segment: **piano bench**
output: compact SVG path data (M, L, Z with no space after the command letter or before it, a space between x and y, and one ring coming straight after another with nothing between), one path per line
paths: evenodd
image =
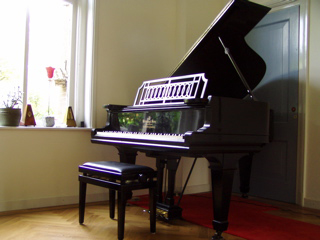
M79 172L83 173L79 177L80 189L79 194L79 223L83 225L84 219L87 183L110 189L109 190L110 218L114 220L115 206L115 193L117 190L118 196L118 239L122 240L124 237L125 209L127 200L131 198L132 192L133 190L144 189L149 189L150 232L154 233L156 229L156 177L157 173L150 167L125 163L110 161L101 161L97 162L88 162L79 166Z

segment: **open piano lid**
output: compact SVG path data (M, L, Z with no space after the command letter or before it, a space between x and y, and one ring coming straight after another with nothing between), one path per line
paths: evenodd
M225 7L207 29L187 53L174 71L170 76L178 76L196 73L205 73L205 77L209 80L204 98L210 95L217 96L239 98L243 98L247 95L247 91L229 57L225 54L225 50L219 39L219 36L224 44L229 50L231 54L251 89L254 89L259 83L265 74L266 66L263 59L247 45L244 38L265 15L269 12L270 8L253 3L246 0L231 0Z

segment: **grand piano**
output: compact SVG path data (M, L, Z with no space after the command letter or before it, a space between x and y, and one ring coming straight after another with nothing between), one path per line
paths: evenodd
M212 224L215 231L213 239L223 239L222 234L228 227L228 216L235 168L229 166L216 155L230 155L238 158L240 153L240 173L247 173L242 175L242 191L245 195L248 190L249 171L253 155L261 150L263 146L269 142L269 134L270 110L267 103L259 101L254 95L253 89L257 86L265 74L266 66L262 58L247 45L244 38L259 21L267 14L270 9L246 0L232 0L225 7L203 34L186 54L170 76L164 78L144 81L138 90L133 106L114 105L110 104L105 106L107 113L107 121L105 127L92 130L91 143L103 144L115 146L118 150L121 162L135 163L138 151L144 153L149 157L155 159L158 175L157 207L160 214L168 220L182 216L182 210L176 203L174 199L174 187L176 171L182 157L202 158L207 159L209 168L211 172L213 204L214 211ZM164 168L167 172L168 184L166 195L163 194L163 184Z

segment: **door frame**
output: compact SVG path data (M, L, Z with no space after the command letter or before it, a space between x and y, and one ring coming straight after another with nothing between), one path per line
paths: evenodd
M297 168L296 191L296 203L303 206L304 187L305 165L305 139L306 141L305 132L306 106L306 86L308 79L308 65L309 53L308 49L309 33L309 0L278 0L276 1L269 1L263 4L272 8L270 12L273 12L283 10L283 9L295 6L299 6L299 81L298 85L299 89L298 96L298 131L297 154ZM261 2L260 0L255 2Z

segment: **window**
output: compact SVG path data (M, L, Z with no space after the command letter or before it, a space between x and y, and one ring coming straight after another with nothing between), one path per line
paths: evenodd
M68 106L72 106L78 126L84 121L87 126L91 126L90 116L91 100L90 91L84 87L91 87L91 79L93 39L93 18L94 0L24 0L8 1L0 0L0 28L4 37L0 37L0 91L4 94L19 85L24 93L23 107L30 103L38 126L42 125L42 117L53 114L57 126L64 126L64 119ZM49 69L54 70L52 77L47 70Z
M24 69L23 67L24 63L25 33L25 7L21 0L21 5L17 9L15 1L6 1L0 0L0 27L1 31L0 44L0 86L1 96L11 91L14 86L21 86L24 73ZM3 100L1 99L1 105Z

